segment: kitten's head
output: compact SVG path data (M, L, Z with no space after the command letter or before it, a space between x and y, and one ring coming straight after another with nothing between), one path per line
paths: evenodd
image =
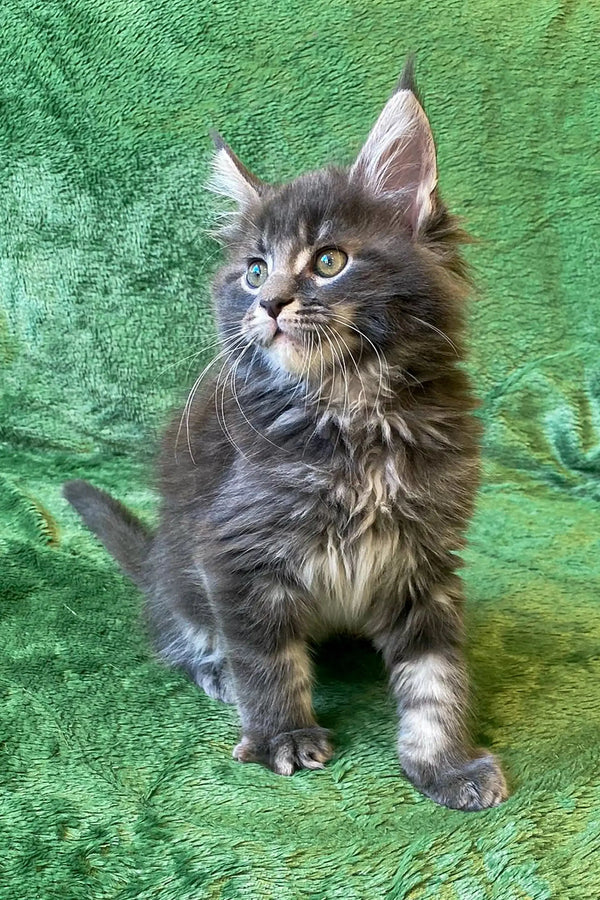
M348 169L329 167L303 175L284 185L268 185L249 172L218 135L213 188L236 202L237 208L229 225L222 232L230 258L214 282L218 321L224 339L237 338L256 348L273 367L300 379L323 379L325 372L365 372L369 367L416 371L443 367L455 355L460 319L458 305L465 288L463 267L455 247L462 236L438 197L435 147L429 123L417 96L409 63L353 165Z

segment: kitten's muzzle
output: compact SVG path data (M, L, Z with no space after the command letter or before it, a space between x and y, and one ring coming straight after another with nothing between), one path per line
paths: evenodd
M261 307L266 310L269 316L276 320L279 314L285 306L292 302L294 298L273 297L271 298L264 298L259 301Z

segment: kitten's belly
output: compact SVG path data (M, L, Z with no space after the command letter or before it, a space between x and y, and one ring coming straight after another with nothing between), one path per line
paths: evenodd
M339 630L361 631L366 620L371 602L376 595L399 590L402 573L400 542L398 530L390 523L385 529L370 527L352 540L341 540L333 528L326 537L316 538L313 546L306 552L301 570L304 582L314 601L314 625L315 636Z

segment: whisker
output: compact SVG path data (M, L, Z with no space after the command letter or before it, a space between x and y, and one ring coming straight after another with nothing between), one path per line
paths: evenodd
M460 354L456 346L447 334L432 324L413 315L409 314L412 319L429 328L438 334L451 346L455 353L458 358L460 358Z
M344 380L345 386L343 415L346 415L346 409L351 405L350 390L350 381L348 375L348 370L341 345L340 341L342 341L347 350L356 370L361 386L361 393L365 394L365 401L366 399L365 389L358 366L352 354L348 345L343 339L341 335L337 335L333 328L327 325L324 325L325 332L331 335L330 344L332 339L334 339L339 351L340 366Z
M312 354L312 338L309 333L311 340L310 350L306 351L305 335L301 331L303 344L305 351L305 356L296 385L290 396L290 402L294 399L300 388L304 388L305 392L305 411L308 397L307 383L310 372L310 365ZM305 379L305 371L306 373L306 382Z
M239 324L235 324L228 329L222 329L220 335L216 335L207 343L201 344L192 354L183 357L169 364L157 371L155 381L166 372L175 367L182 364L187 361L198 357L205 353L216 346L223 343L223 337L230 337L239 331Z
M215 398L215 410L219 424L223 433L234 448L239 454L249 462L253 462L239 446L233 438L226 422L225 413L225 390L227 385L227 381L230 376L232 371L231 365L222 383L220 408L222 413L219 417L218 398L218 393L222 374L233 354L240 347L236 347L229 355L223 364L216 380L214 396ZM242 351L242 356L248 346Z
M312 439L317 432L319 427L319 420L322 419L324 414L319 415L318 406L321 401L324 382L324 368L323 347L319 331L319 327L318 323L314 323L316 327L309 332L311 340L311 348L313 341L313 337L316 336L319 342L320 368L320 378L316 395L311 398L316 405L315 416L315 426L306 441L302 455L303 459ZM307 411L308 395L305 399L305 412Z
M211 368L217 362L226 355L231 353L238 346L245 341L245 337L241 336L234 341L233 347L226 345L222 351L207 364L194 383L188 395L181 417L175 441L175 459L177 462L177 448L183 426L184 418L186 424L187 444L191 459L195 466L195 461L191 447L189 428L189 417L194 398L203 379Z
M313 356L317 351L315 343L315 335L312 329L309 333L310 341L310 351L307 357L306 374L306 381L307 389L305 392L305 397L304 410L306 415L309 399L312 402L318 402L318 397L320 397L321 387L321 383L318 384L318 392L316 397L314 387L312 390L312 394L308 388L310 387L311 365Z
M354 331L361 337L361 341L364 339L373 349L378 359L379 371L378 387L376 397L372 407L374 411L377 407L383 384L384 370L384 360L379 350L375 345L362 330L353 325L350 324L340 317L333 315L332 319L339 322L349 329ZM389 371L386 362L385 369Z
M319 385L319 390L316 402L318 405L321 401L324 384L324 363L323 344L321 338L320 329L317 323L317 327L316 334L318 339L319 345L320 376Z
M339 368L344 384L344 404L341 417L345 416L348 396L348 391L347 372L342 353L338 354L332 342L330 335L330 331L325 324L317 324L317 328L322 331L330 347L332 355L332 362L331 385L328 403L323 415L327 415L333 401L333 397L336 383L336 363L339 363Z
M254 432L268 443L281 452L288 452L283 448L271 440L262 432L254 426L254 425L246 415L241 405L235 383L237 376L237 370L243 357L245 350L244 350L233 365L231 372L231 384L232 394L242 416L245 421Z
M332 352L332 371L330 395L327 407L323 416L326 416L332 402L336 376L335 367L336 359L340 364L340 369L344 385L344 403L342 411L342 418L346 416L346 411L349 400L349 394L347 374L347 370L342 353L339 357L329 336L327 326L323 326L324 330L323 332L330 345ZM336 439L331 451L331 456L333 457L341 436L341 429L338 423L338 429Z
M194 396L198 388L201 379L208 370L212 364L218 360L226 354L225 362L223 364L220 371L222 372L224 367L231 356L240 345L243 339L241 338L234 342L233 347L228 348L223 353L218 355L209 365L204 371L200 377L196 382L193 389L193 393L190 395L189 402L186 406L186 430L188 450L193 463L195 466L195 461L191 447L190 433L189 428L189 419ZM217 376L217 385L218 381L219 376Z
M255 346L252 357L249 364L247 369L246 374L244 381L244 386L248 385L247 384L249 375L252 370L256 356L259 351L259 347Z

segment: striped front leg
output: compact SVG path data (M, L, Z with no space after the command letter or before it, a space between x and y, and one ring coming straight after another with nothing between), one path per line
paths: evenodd
M291 592L279 585L262 585L249 589L244 585L244 602L232 603L230 597L221 600L222 620L229 666L233 676L236 698L242 724L242 738L234 750L234 757L242 762L260 762L279 774L288 775L301 768L320 769L332 754L327 730L317 726L312 707L312 675L310 661L305 643L300 635L294 612L301 605Z
M454 587L439 585L412 599L408 611L393 627L378 634L375 642L382 651L390 673L391 686L397 700L400 717L398 747L401 764L407 776L420 791L441 805L464 810L478 810L498 805L508 796L502 770L493 756L484 750L475 751L470 743L467 727L468 686L462 647L461 599Z

